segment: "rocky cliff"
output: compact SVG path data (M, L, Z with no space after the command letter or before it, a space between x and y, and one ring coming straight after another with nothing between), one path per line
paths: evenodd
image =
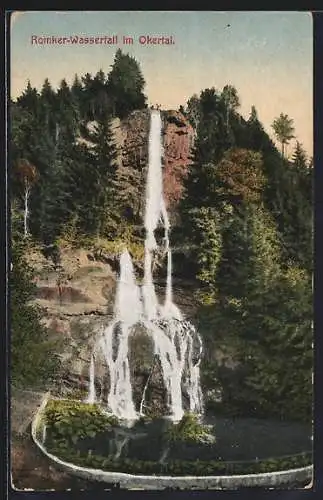
M172 212L174 211L183 194L183 181L187 173L188 166L190 162L190 158L195 136L194 130L183 114L177 111L166 111L162 114L164 126L164 191L167 208Z
M118 149L118 176L127 177L131 182L124 197L130 200L135 212L134 214L139 220L144 214L145 180L148 161L148 145L150 109L133 111L125 120L121 121L117 118L112 123L115 141ZM163 157L164 173L164 191L166 205L172 219L183 193L183 182L187 172L195 135L195 131L183 114L174 110L161 111L163 126L163 139L164 153ZM87 126L89 130L93 129L95 122L90 122ZM89 140L84 142L90 147Z

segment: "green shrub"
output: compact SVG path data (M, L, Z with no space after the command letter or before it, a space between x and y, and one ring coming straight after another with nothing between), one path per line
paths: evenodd
M94 438L96 434L104 431L119 423L118 419L114 416L109 416L102 412L98 406L94 404L88 404L75 401L61 400L51 400L47 405L45 412L46 423L48 427L48 433L57 446L62 447L77 443L81 439L89 437Z
M196 443L215 442L215 437L210 434L209 427L204 425L199 422L198 418L195 414L189 413L185 413L181 420L176 424L171 425L166 432L167 440L171 442L180 442L178 441Z

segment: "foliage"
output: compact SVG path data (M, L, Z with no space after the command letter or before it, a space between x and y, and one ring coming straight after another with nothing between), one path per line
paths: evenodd
M224 198L230 203L255 202L261 200L262 194L266 180L263 173L262 159L261 154L248 150L238 148L234 148L229 150L225 153L223 158L217 166L216 171L216 175L219 186L217 190L218 199Z
M296 145L292 158L293 165L299 170L303 171L307 168L308 164L307 156L305 151L303 147L299 141L296 141Z
M199 443L210 442L210 431L208 427L199 422L198 418L195 414L189 413L185 413L182 418L179 422L170 426L167 431L167 439L170 443L175 442L181 441L186 442L192 442ZM215 439L212 434L212 443Z
M66 400L52 400L48 402L45 411L45 421L50 441L58 445L66 446L75 445L79 440L87 437L94 438L96 434L111 428L111 426L118 425L118 419L114 416L107 416L96 404L89 404Z
M201 114L201 112L199 98L195 93L188 101L186 106L185 113L190 123L194 129L197 129L199 122Z
M247 462L228 462L217 459L208 461L198 460L193 461L183 460L170 460L165 463L124 458L114 459L106 456L87 454L77 454L73 448L63 447L50 447L49 451L65 461L78 465L95 469L105 470L111 472L123 472L133 474L162 475L185 476L190 475L195 476L218 475L255 474L265 472L270 472L288 470L312 465L313 461L312 453L305 453L277 458L264 459Z
M196 142L185 185L185 196L181 205L182 230L190 249L189 260L200 285L196 295L201 304L199 319L205 345L205 354L202 366L202 379L205 392L217 385L222 394L222 406L235 414L275 415L284 418L308 420L311 414L312 334L309 322L312 312L310 303L311 289L309 278L312 266L312 169L307 166L306 154L297 143L292 164L282 157L264 130L254 106L247 122L237 115L238 99L234 99L228 112L230 89L226 88L221 97L212 89L206 89L195 102L199 110ZM292 120L282 113L275 126L284 147L292 137L294 132ZM234 368L218 365L215 359L216 349L227 350L227 359ZM222 142L218 141L217 132L222 136ZM296 373L295 367L299 365L301 369ZM219 339L219 332L226 332ZM298 349L302 344L306 350ZM292 274L295 281L289 281Z
M222 252L222 236L220 230L220 218L218 213L215 209L209 208L200 208L190 212L193 227L196 233L196 240L198 243L196 246L196 261L199 270L196 276L200 283L203 289L203 296L205 302L211 303L215 300L217 293L216 283L214 279L216 275Z
M270 283L276 279L279 274L280 249L275 225L269 213L259 206L248 205L231 219L223 229L222 242L222 259L218 266L218 272L216 276L220 295L242 299L255 291L266 290Z
M202 370L202 379L205 390L215 387L214 378L222 389L222 401L220 410L231 415L255 415L263 417L272 416L289 420L312 421L312 399L313 395L312 378L313 361L312 342L313 334L311 325L312 309L310 278L306 273L298 268L291 267L268 283L266 287L256 287L240 298L224 299L213 306L205 306L200 309L199 316L200 331L204 333L205 353ZM218 349L227 350L226 358L230 361L231 366L214 362L213 352ZM212 405L217 412L219 405ZM213 336L211 332L217 332L217 337Z
M112 93L113 97L114 114L120 118L123 118L129 114L132 110L144 108L146 105L146 97L143 93L145 82L138 63L132 56L122 53L121 49L118 49L115 56L114 63L108 77L108 90Z
M273 121L272 127L276 136L278 140L281 144L282 150L282 156L284 157L285 150L285 146L294 136L294 132L295 130L293 124L293 119L289 118L287 114L280 113L280 116Z
M283 418L311 421L313 389L312 384L313 356L312 348L313 334L311 323L313 315L311 289L309 276L303 271L291 266L287 271L278 278L263 296L253 297L247 305L247 311L245 327L245 338L250 346L245 348L243 357L248 371L245 380L246 386L250 388L254 402L261 414L265 415L269 412ZM260 336L251 333L256 327L262 332Z
M35 305L31 305L29 301L33 298L35 287L33 280L33 271L28 262L26 256L30 250L30 244L28 240L23 242L14 240L11 251L12 270L10 274L10 302L11 324L11 356L10 360L11 374L11 381L14 386L21 387L45 387L52 383L59 371L60 364L58 356L55 352L56 343L49 339L49 331L41 323L41 316L40 311ZM14 237L18 234L14 232Z

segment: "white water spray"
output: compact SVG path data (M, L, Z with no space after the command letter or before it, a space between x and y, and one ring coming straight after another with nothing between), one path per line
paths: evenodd
M96 401L95 382L95 369L94 358L94 354L92 354L90 364L90 380L88 398L87 396L86 402L92 404Z
M146 232L145 245L144 279L141 289L137 286L131 258L127 250L122 253L120 260L120 269L113 322L104 329L99 345L104 354L109 372L110 388L108 399L109 410L121 418L132 420L139 417L134 404L130 377L128 340L134 326L140 322L154 341L154 354L160 361L170 414L175 421L180 420L184 412L182 399L183 379L185 378L186 392L189 399L189 410L201 414L203 409L200 381L199 366L202 353L202 342L192 323L184 320L183 315L173 301L172 276L172 255L169 238L170 226L163 193L162 164L161 116L159 111L152 110L149 137L149 162L146 185L145 228ZM154 234L160 222L163 224L165 248L167 255L167 272L165 301L163 307L159 304L155 290L152 268L154 253L159 248ZM90 370L90 384L88 401L95 399L94 374L94 360L92 356ZM147 387L146 383L140 403L140 414L143 414L145 395ZM199 341L199 353L194 353L194 339Z

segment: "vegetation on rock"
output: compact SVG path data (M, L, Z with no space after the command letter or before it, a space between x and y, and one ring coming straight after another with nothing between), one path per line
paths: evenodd
M118 419L114 416L109 416L101 411L98 405L83 403L77 401L63 400L52 400L47 403L45 414L45 422L48 429L49 438L49 442L53 443L57 446L67 447L75 444L80 440L88 437L93 438L99 433L108 430L112 426L118 424Z
M215 437L210 434L210 427L199 422L198 418L195 414L189 413L185 413L182 418L178 423L171 425L167 431L167 440L171 443L178 442L201 443L206 443L215 442Z

